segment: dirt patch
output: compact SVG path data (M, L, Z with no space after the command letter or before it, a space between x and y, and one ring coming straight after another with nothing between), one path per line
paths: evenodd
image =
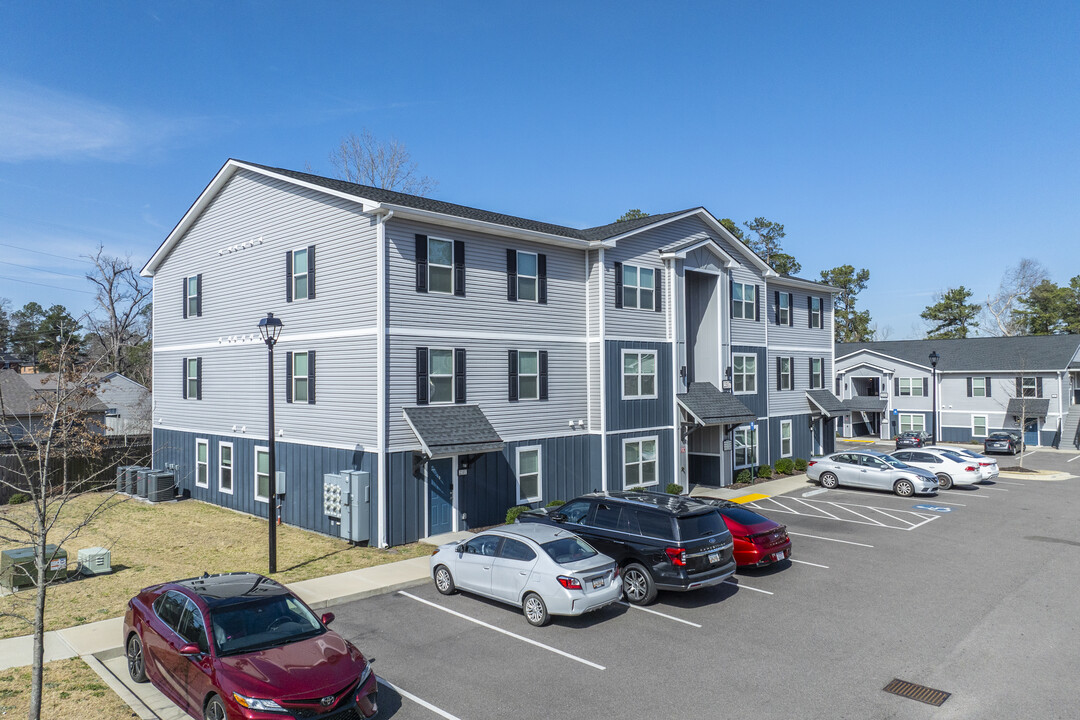
M1016 466L1011 467L1001 468L1000 467L999 472L1019 473L1023 473L1038 474L1039 471L1027 468Z

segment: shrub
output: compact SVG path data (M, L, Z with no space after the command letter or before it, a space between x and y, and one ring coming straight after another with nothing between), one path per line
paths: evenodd
M801 472L805 472L808 468L808 460L801 458L796 458L794 461L794 467L796 471Z
M773 470L771 466L766 464L759 467L757 471L757 477L767 479L771 478L773 475Z
M29 500L29 496L25 494L21 493L15 493L10 496L8 503L9 505L13 505L25 503Z
M647 491L645 487L641 486L634 486L627 489L627 492L645 492Z
M519 505L508 509L506 516L506 524L513 524L520 514L525 511L531 509L527 506Z
M734 482L739 483L748 484L752 482L752 475L750 469L743 469L738 473Z
M683 487L681 485L674 483L669 483L664 491L668 494L677 495L681 495L683 491Z
M562 500L552 500L551 502L547 503L546 507L558 507L566 503Z
M792 474L794 471L794 461L790 458L781 458L775 462L775 469L777 473L788 475Z

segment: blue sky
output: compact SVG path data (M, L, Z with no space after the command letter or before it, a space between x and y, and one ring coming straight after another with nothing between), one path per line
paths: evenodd
M700 205L739 222L760 215L786 225L785 249L801 261L805 278L846 262L871 271L861 304L893 339L918 337L925 327L918 315L937 293L963 283L984 300L1008 266L1027 256L1044 263L1059 284L1080 273L1080 3L973 2L453 3L268 2L16 3L0 0L0 294L16 309L29 300L84 310L93 302L80 259L103 244L106 252L144 263L228 157L331 175L328 153L344 135L364 129L405 142L423 173L438 179L437 198L580 228L610 222L632 206L656 213Z

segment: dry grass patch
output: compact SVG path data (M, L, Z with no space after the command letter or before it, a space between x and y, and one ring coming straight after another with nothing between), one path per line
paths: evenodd
M138 717L101 679L84 661L76 658L45 663L44 668L41 718L92 718L96 720L130 720ZM28 666L0 671L0 717L27 717L29 709L31 670Z
M104 514L65 547L72 569L76 561L78 549L99 546L111 549L114 574L73 580L49 588L45 629L52 630L123 615L128 600L144 587L166 581L192 577L207 572L251 571L267 574L267 521L194 500L152 505L117 494ZM417 543L387 550L352 546L344 541L292 527L279 526L277 544L279 572L273 578L288 583L430 554L431 548ZM0 599L0 613L15 611L31 617L34 589L30 588ZM70 502L61 521L69 517L71 526L108 494L89 493ZM31 627L11 617L0 617L0 638L31 633ZM0 507L1 513L25 513L29 509L26 505Z

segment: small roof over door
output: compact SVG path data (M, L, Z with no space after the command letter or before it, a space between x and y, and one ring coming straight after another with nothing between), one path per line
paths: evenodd
M432 457L483 453L502 450L505 444L477 404L419 406L403 408L403 415L417 438L425 455Z

